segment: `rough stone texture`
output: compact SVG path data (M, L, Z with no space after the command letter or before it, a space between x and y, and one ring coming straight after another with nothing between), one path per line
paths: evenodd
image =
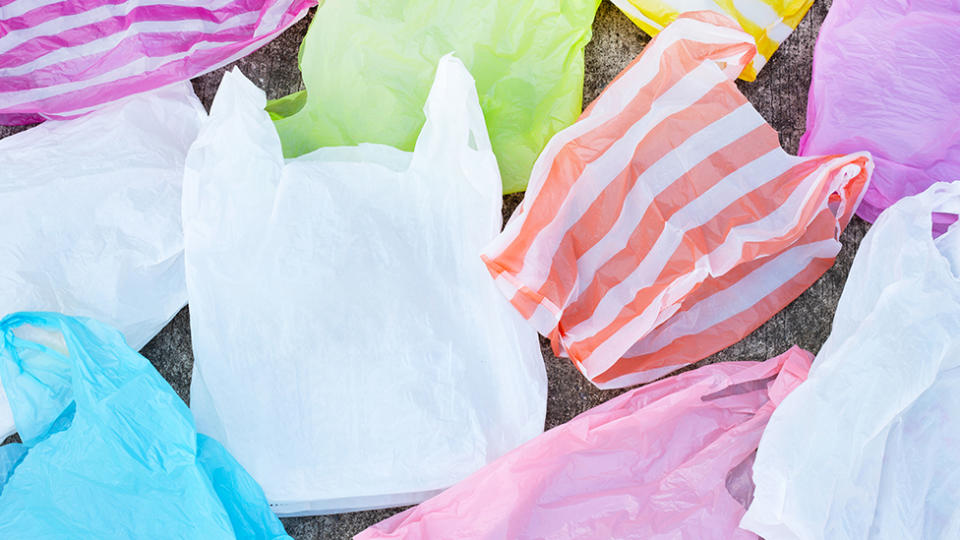
M697 364L736 360L762 360L778 354L796 344L816 353L829 334L832 318L857 246L868 228L867 223L855 218L842 237L844 245L835 266L798 299L745 339ZM773 57L754 83L740 83L741 89L760 112L780 133L781 142L788 151L795 152L805 124L805 112L813 49L818 29L829 7L829 1L817 0L803 22ZM594 39L587 47L584 105L595 98L610 80L640 52L649 39L606 0L601 6L594 24ZM303 89L296 63L297 49L309 23L309 17L290 29L266 47L235 64L252 80L267 91L268 97L274 98ZM541 340L549 378L549 394L546 428L553 427L616 395L620 391L599 391L584 379L568 360L555 358L546 341ZM188 310L184 309L143 351L184 400L188 400L189 383L193 360L191 348ZM288 532L296 539L347 538L398 511L394 509L316 517L283 519ZM194 87L204 104L209 107L223 73L229 66L194 80ZM513 195L505 198L504 216L508 216L523 196ZM0 138L24 129L0 127Z
M7 136L12 135L19 132L32 127L32 125L16 126L4 126L0 125L0 138L3 138Z

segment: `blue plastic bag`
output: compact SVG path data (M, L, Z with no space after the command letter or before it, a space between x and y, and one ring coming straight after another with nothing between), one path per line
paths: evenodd
M120 332L93 320L48 313L17 313L0 320L0 373L23 444L0 446L0 538L288 538L279 520L271 511L259 486L216 440L196 433L188 408L146 359L128 347Z

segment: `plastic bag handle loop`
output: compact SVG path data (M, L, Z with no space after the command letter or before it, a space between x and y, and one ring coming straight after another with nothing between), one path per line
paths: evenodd
M939 213L950 214L960 216L960 180L952 183L944 182L940 182L934 185L931 189L931 198L934 200L929 209L931 213Z
M474 81L468 70L453 54L449 53L439 60L435 79L424 107L426 121L415 146L413 162L417 163L439 156L455 160L466 151L471 152L490 153L492 149ZM471 140L475 148L470 148Z
M23 402L32 404L28 409L20 410L12 407L15 423L25 444L30 445L43 438L53 423L72 402L76 402L78 410L84 410L142 373L153 369L146 359L134 353L127 357L115 356L108 351L112 348L127 347L125 339L118 331L89 319L78 319L51 312L22 312L9 315L0 321L0 330L3 334L3 343L0 352L0 376L12 405L17 394L26 396ZM60 332L68 352L66 356L44 345L17 337L12 330L25 325ZM60 365L34 364L32 359L21 357L17 348L31 349L46 355ZM101 348L96 353L100 355L95 361L88 350L89 347ZM185 404L180 412L186 418L188 414ZM25 377L17 382L16 377Z
M432 171L426 176L445 184L430 187L436 189L459 189L464 185L470 186L478 196L478 208L486 207L482 214L482 222L475 223L478 233L494 235L501 229L502 184L496 157L493 152L473 77L464 65L452 52L439 60L434 82L424 107L426 122L417 141L410 165L411 170ZM437 170L448 171L451 178L436 174Z
M939 182L931 186L923 192L915 196L920 202L924 216L923 224L926 230L932 230L933 234L929 239L932 243L935 238L955 228L960 221L960 181L955 182ZM949 222L937 219L937 214L956 217L956 220Z
M35 326L39 328L63 330L60 319L54 324L46 314L28 312L10 314L0 322L0 327L3 331L3 348L19 365L20 357L16 349L31 349L54 357L62 361L68 361L67 357L57 351L39 343L17 337L14 333L15 328L26 325Z
M70 343L64 317L54 313L30 312L20 312L8 315L0 321L3 342L0 351L0 376L11 404L11 408L16 426L25 445L30 446L44 437L55 421L76 397L73 388L73 380L78 376L77 367L68 357L42 344L17 337L13 329L26 325L44 329L60 331L69 351ZM26 364L18 349L30 349L49 356L62 365L53 368L49 365L36 372ZM13 406L19 393L31 396L26 402L31 404L31 409L20 411ZM15 378L26 376L31 383L23 387ZM57 390L38 393L42 387L55 388Z

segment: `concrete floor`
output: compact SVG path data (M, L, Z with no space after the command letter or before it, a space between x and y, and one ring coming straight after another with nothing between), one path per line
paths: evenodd
M697 364L736 360L763 360L781 353L794 344L817 352L829 334L833 315L857 246L869 226L856 217L843 235L844 246L834 267L793 303L745 339ZM740 88L769 123L779 132L782 144L790 152L795 152L804 129L807 92L810 80L812 54L817 33L829 6L829 0L817 0L803 22L773 57L754 83L740 83ZM604 0L593 26L594 36L586 51L585 106L597 96L609 81L639 53L649 39L611 4ZM303 88L296 64L297 49L310 21L303 20L259 51L235 64L273 99ZM568 360L555 358L546 342L541 342L550 381L546 427L553 427L616 395L619 391L598 391L580 375ZM143 351L183 399L187 401L192 360L188 310L184 309ZM288 533L298 539L347 538L398 511L394 509L307 518L283 519ZM224 70L233 65L194 80L194 86L200 99L209 108ZM505 198L505 217L519 203L521 195ZM0 138L21 129L0 127Z

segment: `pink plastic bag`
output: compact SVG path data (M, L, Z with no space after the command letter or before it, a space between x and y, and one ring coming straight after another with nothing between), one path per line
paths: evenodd
M363 540L387 538L474 539L671 538L724 539L757 537L737 526L752 496L751 466L761 435L775 407L806 378L813 355L796 347L766 362L731 362L708 365L625 393L526 443L436 497L371 527L355 538Z
M810 155L865 150L871 152L876 163L875 174L857 214L868 221L874 221L881 211L903 197L920 193L935 182L960 180L960 0L835 0L821 29L815 51L813 77L808 99L807 130L800 144L800 155Z
M776 133L738 90L734 78L755 55L754 40L727 17L710 11L683 14L650 42L637 60L616 78L573 125L554 136L535 164L527 192L502 233L484 250L483 257L498 286L523 316L551 341L556 354L568 357L599 388L617 388L647 382L706 357L742 339L802 293L831 266L841 246L839 238L864 193L873 165L867 153L800 158L783 152Z
M119 98L190 79L233 61L259 48L303 16L316 0L195 0L156 2L141 0L90 0L79 2L48 0L0 0L0 124L26 124L46 119L76 116Z

